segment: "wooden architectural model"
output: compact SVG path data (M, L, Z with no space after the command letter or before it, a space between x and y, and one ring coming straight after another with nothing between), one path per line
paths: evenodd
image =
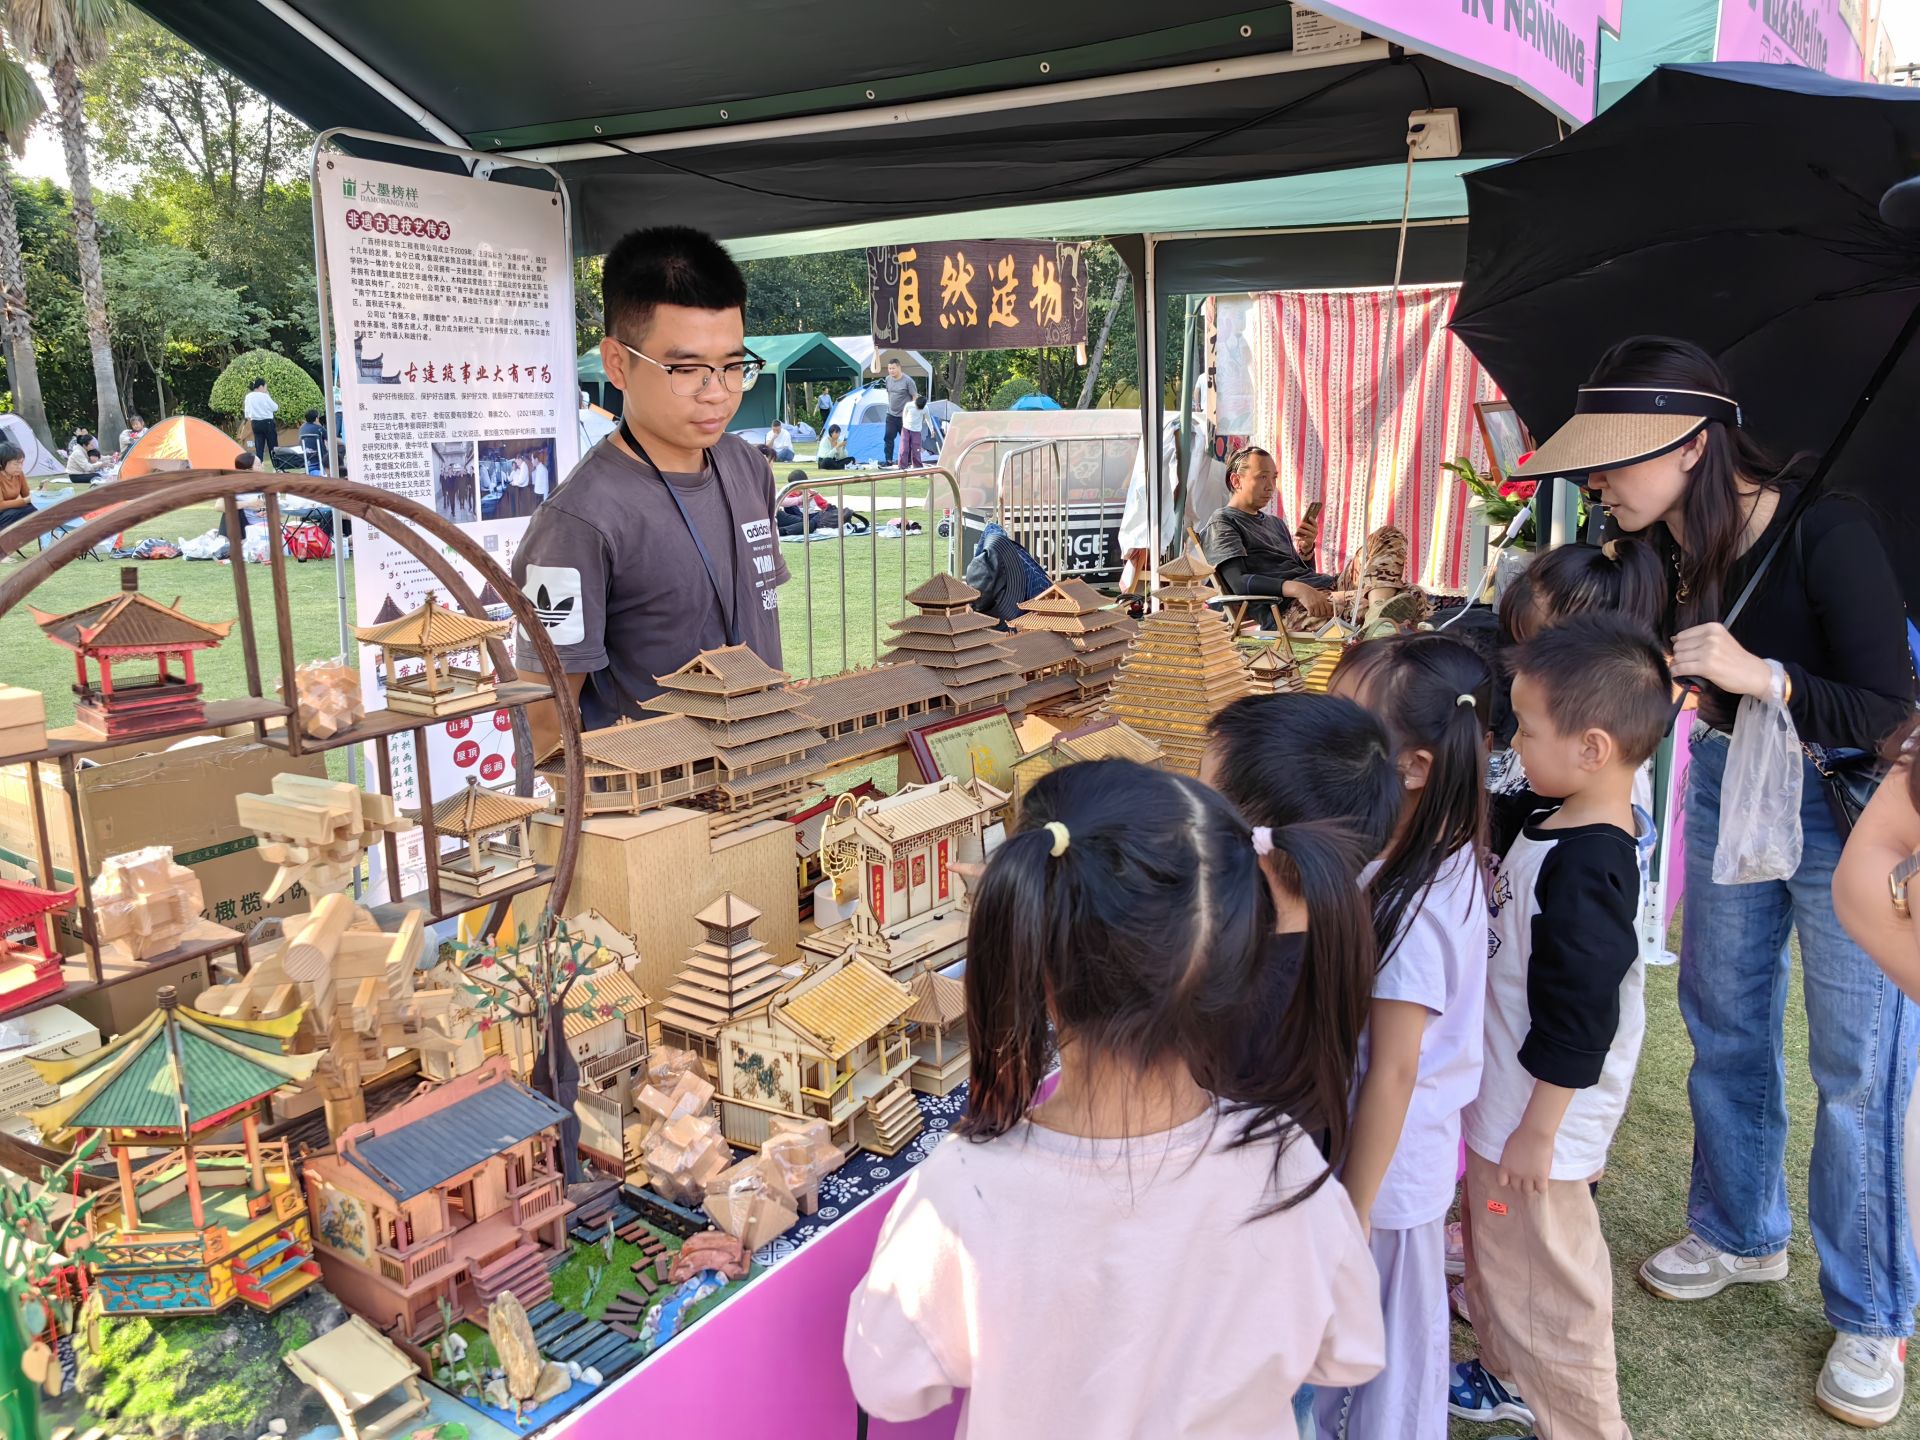
M314 660L298 666L294 671L296 723L302 734L314 739L330 739L365 718L365 707L359 674L354 668L340 660Z
M1283 638L1272 644L1263 644L1252 650L1247 659L1248 673L1260 690L1282 694L1297 693L1306 689L1301 667Z
M188 728L205 721L202 688L195 677L195 654L219 645L234 622L212 623L198 620L140 594L137 567L123 568L119 594L75 611L57 615L27 607L44 636L74 653L76 669L76 724L103 737L117 739ZM88 673L90 664L98 669L97 680Z
M409 910L397 932L384 932L344 892L322 895L311 912L286 918L282 940L253 947L251 970L235 982L208 989L196 1002L202 1011L230 1020L269 1021L295 1016L300 1023L290 1038L293 1051L319 1058L312 1086L275 1099L275 1118L287 1119L325 1104L328 1133L334 1136L365 1119L364 1086L413 1058L449 1057L462 1051L464 1027L455 990L416 988L424 936L421 911Z
M1167 768L1197 776L1209 718L1230 702L1257 692L1231 636L1229 623L1206 604L1216 592L1211 580L1213 568L1192 551L1160 567L1159 607L1146 618L1104 704L1104 712L1123 721L1161 746Z
M239 821L259 837L262 857L279 868L264 897L270 903L288 892L296 882L318 896L350 889L364 852L384 834L397 834L415 823L400 815L391 797L353 785L304 775L283 773L273 778L271 795L241 794L235 798Z
M0 685L0 757L37 752L46 747L45 702L40 692L17 686Z
M830 874L845 868L854 876L859 900L852 918L802 937L801 949L813 963L835 955L850 944L887 974L904 977L920 969L944 967L963 954L968 918L965 886L954 866L984 863L984 831L1007 801L1007 795L978 779L962 782L948 777L926 785L907 786L891 796L836 808L823 834L822 863Z
M513 629L512 622L477 619L437 603L431 591L417 609L394 619L353 630L360 643L378 647L387 683L386 696L388 708L415 715L440 716L472 709L491 695L495 682L486 642L506 638ZM476 663L460 663L477 654Z
M193 871L175 862L171 847L157 846L108 857L91 888L97 936L102 943L102 953L123 961L152 959L178 947L195 927L203 924L199 916L204 903L201 881Z
M586 791L582 796L566 796L562 773L543 769L564 806L577 806L581 814L636 813L680 801L713 812L716 835L799 807L820 769L816 754L824 739L783 672L770 667L744 645L705 651L671 674L657 678L663 692L643 705L656 714L645 720L626 722L584 735Z
M1020 604L1022 614L1010 622L1013 636L1003 642L1030 677L1028 688L1017 694L1015 708L1027 711L1076 715L1092 713L1111 688L1121 662L1138 631L1139 623L1083 580L1068 577ZM1048 683L1034 673L1050 665L1071 683ZM1040 636L1055 637L1050 644L1038 640Z
M350 1316L346 1323L282 1357L285 1365L325 1401L346 1440L396 1440L431 1408L419 1382L420 1369L398 1346L357 1316ZM401 1391L398 1403L388 1403L389 1393Z
M908 986L914 998L912 1007L906 1014L915 1060L910 1073L911 1086L916 1092L944 1096L967 1080L970 1066L965 989L963 981L928 969L913 977Z
M72 1059L32 1062L47 1082L60 1088L61 1098L29 1116L51 1143L93 1132L103 1134L118 1179L97 1198L87 1221L102 1258L91 1265L94 1288L107 1314L215 1313L237 1302L265 1312L276 1308L316 1280L306 1208L284 1143L262 1140L259 1125L263 1102L279 1089L308 1079L320 1057L280 1055L279 1045L298 1025L298 1016L262 1024L228 1021L182 1007L170 985L159 990L156 1009L146 1020L100 1049ZM220 1138L238 1128L238 1143Z
M882 658L893 662L910 661L931 671L944 688L950 713L958 715L1005 704L1025 682L1025 676L999 641L1001 634L992 618L972 609L980 593L952 573L937 572L905 596L921 613L890 622L894 648Z
M568 1113L552 1101L513 1080L505 1058L493 1057L472 1073L435 1087L338 1136L337 1152L307 1159L303 1167L319 1260L328 1288L351 1309L388 1331L413 1340L440 1333L438 1302L444 1298L461 1315L477 1321L497 1295L509 1290L531 1305L550 1293L548 1260L565 1246L566 1217L571 1213L559 1161L560 1128Z
M469 777L465 788L433 805L432 818L436 836L465 840L465 849L441 853L437 858L438 881L443 890L478 899L521 882L536 867L528 828L531 817L548 809L546 800L514 796L482 787L476 778Z
M774 1167L762 1164L759 1156L751 1157L725 1170L707 1184L703 1198L705 1211L719 1229L739 1240L747 1252L758 1250L792 1227L799 1218L799 1204Z
M718 1063L718 1034L730 1022L763 1005L787 980L772 953L751 933L762 912L729 892L694 917L706 930L706 938L693 949L656 1017L663 1045L682 1047L710 1062Z
M1125 759L1159 769L1163 761L1161 746L1123 722L1106 716L1073 730L1060 732L1047 743L1021 756L1013 765L1013 802L1016 814L1031 787L1046 773L1070 764L1109 758Z
M731 1143L756 1149L770 1137L777 1117L825 1121L832 1144L892 1156L911 1142L923 1127L923 1118L903 1079L916 1061L906 1033L906 1015L915 1002L911 992L850 950L791 983L762 1007L728 1023L721 1031L718 1086L722 1130Z
M61 954L52 937L50 917L72 906L75 890L50 891L25 883L0 880L0 1015L60 992L64 985ZM11 940L9 936L31 928L33 940Z

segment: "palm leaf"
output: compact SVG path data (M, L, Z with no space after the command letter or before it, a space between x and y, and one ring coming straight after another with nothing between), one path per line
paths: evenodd
M23 156L30 129L46 111L45 99L29 70L11 53L0 51L0 140L17 156Z

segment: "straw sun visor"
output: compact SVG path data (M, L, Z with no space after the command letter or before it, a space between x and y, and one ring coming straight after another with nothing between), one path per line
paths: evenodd
M1576 414L1533 452L1515 472L1516 478L1544 478L1618 469L1658 457L1684 444L1713 419L1735 427L1740 423L1739 405L1728 397L1704 392L1631 387L1588 387L1581 390Z

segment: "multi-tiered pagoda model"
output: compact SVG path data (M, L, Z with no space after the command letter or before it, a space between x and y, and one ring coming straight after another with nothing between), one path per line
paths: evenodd
M1124 661L1103 709L1160 745L1167 768L1197 776L1209 719L1230 702L1257 692L1225 619L1207 605L1217 591L1211 579L1214 569L1196 554L1188 553L1160 567L1159 608L1142 622L1133 648Z
M895 648L881 658L895 662L916 662L934 673L944 687L955 716L1007 703L1009 697L1026 683L1026 676L1000 642L994 619L971 609L980 593L952 573L937 573L905 596L921 613L890 623Z

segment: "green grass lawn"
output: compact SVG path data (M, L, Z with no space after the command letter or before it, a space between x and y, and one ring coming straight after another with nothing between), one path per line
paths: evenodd
M1627 1115L1615 1141L1598 1206L1614 1262L1615 1330L1625 1417L1642 1440L1836 1440L1861 1433L1826 1417L1812 1402L1815 1382L1832 1334L1822 1314L1815 1250L1806 1227L1806 1179L1816 1098L1807 1066L1807 1034L1796 963L1786 1022L1787 1093L1792 1126L1787 1154L1788 1186L1795 1224L1789 1280L1781 1285L1735 1287L1710 1300L1681 1304L1653 1299L1634 1279L1641 1260L1683 1236L1693 1129L1685 1089L1692 1051L1676 1004L1676 968L1652 969L1646 977L1647 1036ZM1878 1433L1890 1437L1920 1437L1920 1385L1916 1385L1901 1418ZM1479 1426L1455 1421L1450 1432L1456 1438L1525 1434L1519 1426ZM1455 1355L1473 1354L1472 1332L1455 1325Z

